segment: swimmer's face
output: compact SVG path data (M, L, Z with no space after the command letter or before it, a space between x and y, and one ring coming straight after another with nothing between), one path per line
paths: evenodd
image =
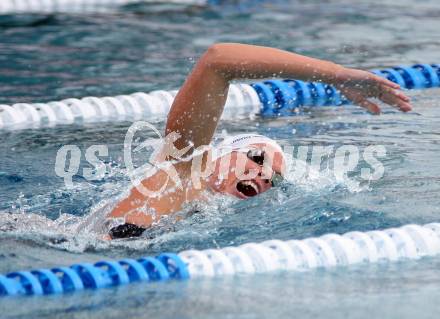
M218 192L229 194L241 199L246 199L262 193L272 188L277 174L283 176L285 167L284 157L276 148L269 144L254 144L244 149L235 151L216 160L214 173L210 177L208 182L212 189Z

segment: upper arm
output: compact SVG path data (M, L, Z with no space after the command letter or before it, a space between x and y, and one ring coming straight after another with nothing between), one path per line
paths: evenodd
M219 47L215 45L208 49L200 59L186 80L176 97L169 113L166 126L166 134L173 132L179 133L180 137L174 144L178 149L182 149L187 146L191 145L196 148L202 145L208 145L211 141L222 113L227 96L229 80L216 68L216 57L219 53Z
M337 74L345 69L333 63L312 58L277 49L265 47L230 43L212 45L201 58L187 79L176 97L169 114L166 129L166 134L173 132L180 134L180 139L174 144L177 148L181 149L190 145L196 147L209 144L213 136L226 101L229 81L233 79L251 79L274 77L289 77L307 81L316 81L320 80L333 85Z

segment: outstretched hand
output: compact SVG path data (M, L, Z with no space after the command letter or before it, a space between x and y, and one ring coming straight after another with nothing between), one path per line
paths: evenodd
M387 104L397 108L401 111L406 112L410 111L413 108L409 102L411 100L401 91L399 85L369 72L355 69L344 68L344 70L340 72L335 80L335 85L347 99L365 108L372 113L377 114L381 111L377 103L371 101L372 98L376 98Z

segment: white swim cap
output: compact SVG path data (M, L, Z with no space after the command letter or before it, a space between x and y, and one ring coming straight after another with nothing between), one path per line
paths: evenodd
M262 135L256 134L238 134L240 135L231 136L226 138L220 143L215 147L213 154L213 159L215 160L232 152L238 150L248 147L255 144L264 144L272 146L274 149L282 155L284 160L284 154L282 149L280 145L274 140L268 137Z

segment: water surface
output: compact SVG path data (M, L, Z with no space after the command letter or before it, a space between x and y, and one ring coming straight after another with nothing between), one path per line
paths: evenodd
M260 132L288 145L356 145L362 150L369 145L385 145L384 178L354 187L322 173L317 180L290 184L245 202L216 201L202 212L172 226L172 231L156 230L150 234L153 239L107 242L92 234L77 234L74 229L98 203L114 198L129 186L122 159L124 136L131 122L89 124L0 132L0 272L111 258L136 257L166 251L220 247L264 240L302 238L333 232L378 229L406 224L439 221L440 155L440 89L408 92L414 102L414 112L404 115L386 107L382 116L372 116L355 107L311 109L300 116L275 120L259 119L240 119L222 122L218 131L226 130L230 134L242 132ZM240 6L229 4L217 7L135 5L106 13L0 16L0 103L49 101L72 97L114 95L179 87L196 60L209 45L218 41L232 41L273 46L361 68L372 68L414 63L439 63L440 6L436 0L416 4L412 1L293 1L247 1ZM437 301L440 296L439 258L427 258L417 261L322 270L296 274L272 274L202 281L141 285L63 296L0 300L4 318L116 318L125 317L192 318L276 318L289 316L338 318L342 317L431 318L440 310ZM92 144L108 144L109 156L104 158L109 173L101 180L89 182L79 174L74 177L74 189L67 189L54 171L56 151L65 144L77 144L83 152ZM357 181L365 163L361 163L350 175ZM163 130L164 122L158 121L157 126ZM81 169L88 166L83 157Z

